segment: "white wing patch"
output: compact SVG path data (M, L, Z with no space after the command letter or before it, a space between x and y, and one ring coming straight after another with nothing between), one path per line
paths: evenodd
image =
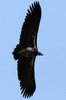
M36 47L36 41L35 40L36 40L34 36L34 47L35 49Z
M31 51L33 49L31 47L27 47L27 50Z

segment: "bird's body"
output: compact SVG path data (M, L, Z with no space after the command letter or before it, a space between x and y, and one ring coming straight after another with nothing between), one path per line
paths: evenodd
M23 56L26 57L34 57L38 55L42 55L40 52L39 53L37 48L26 47L28 48L25 48L19 51L18 54Z
M19 52L20 55L27 57L34 57L36 55L37 49L35 48L28 47L24 49L23 49L20 51Z
M30 5L30 11L29 9L23 25L21 32L19 44L17 45L13 52L14 58L16 60L18 60L18 78L20 82L21 92L22 90L21 94L22 93L24 97L28 97L32 96L36 88L36 86L34 74L35 74L34 71L34 65L35 59L37 55L42 55L42 53L38 52L37 43L37 34L38 30L41 17L41 8L39 2L34 2L34 5L33 3L31 7Z

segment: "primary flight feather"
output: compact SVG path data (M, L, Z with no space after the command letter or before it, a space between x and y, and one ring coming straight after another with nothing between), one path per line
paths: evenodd
M18 78L20 82L21 95L22 93L23 95L23 97L27 97L27 98L33 95L34 92L36 88L35 75L34 71L34 67L35 59L37 55L43 55L42 53L38 51L37 44L37 35L40 21L41 17L41 8L39 2L35 2L30 6L30 10L29 8L26 16L25 19L25 20L23 24L20 37L19 44L18 43L15 49L14 48L13 55L15 60L19 60L17 62L18 70L17 68L18 72Z

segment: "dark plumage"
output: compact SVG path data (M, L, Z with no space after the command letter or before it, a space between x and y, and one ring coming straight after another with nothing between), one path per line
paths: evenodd
M37 55L42 55L42 53L38 52L37 45L37 34L38 30L41 17L41 8L39 2L33 2L35 3L31 5L30 8L30 10L29 8L24 22L23 25L21 32L19 43L16 47L13 52L14 59L17 60L18 60L18 78L20 82L21 92L23 95L23 96L28 98L28 97L32 96L36 88L36 86L34 74L34 67L35 59Z

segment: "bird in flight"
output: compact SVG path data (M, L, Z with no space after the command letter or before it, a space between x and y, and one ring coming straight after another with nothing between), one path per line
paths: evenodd
M38 51L37 44L37 35L40 21L41 17L41 8L39 2L37 2L37 1L33 3L28 10L26 16L22 27L21 32L19 43L18 45L17 43L17 45L12 54L13 54L14 59L17 60L17 64L18 68L17 67L18 73L18 78L20 82L20 85L21 93L23 96L23 97L27 98L32 96L34 94L36 87L35 77L34 66L35 60L37 55L38 56L43 55L42 53Z

